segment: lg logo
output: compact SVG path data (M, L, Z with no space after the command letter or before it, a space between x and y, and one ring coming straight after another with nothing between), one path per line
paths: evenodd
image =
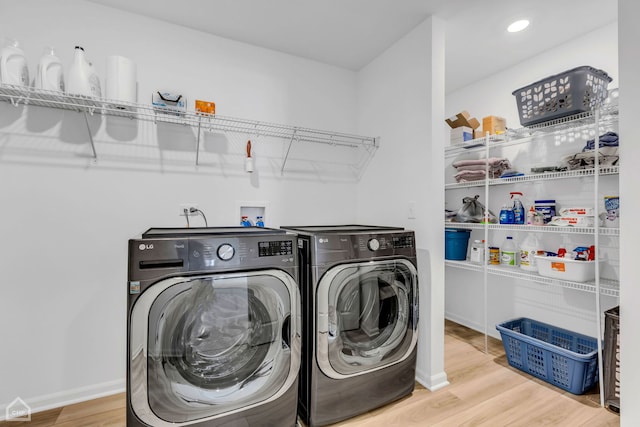
M154 246L153 244L140 244L139 246L139 250L143 251L144 250L151 250L155 247Z

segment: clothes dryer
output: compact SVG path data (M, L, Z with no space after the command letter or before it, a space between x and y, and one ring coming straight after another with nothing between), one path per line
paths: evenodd
M417 329L418 319L418 284L416 250L414 232L399 228L356 225L338 226L294 226L281 228L298 233L303 324L302 363L299 388L298 415L303 422L311 427L327 425L374 409L412 393L415 383Z
M296 408L301 338L300 303L296 279L298 272L297 237L284 231L252 227L149 229L139 237L129 240L127 339L127 426L195 426L199 427L240 426L295 426Z

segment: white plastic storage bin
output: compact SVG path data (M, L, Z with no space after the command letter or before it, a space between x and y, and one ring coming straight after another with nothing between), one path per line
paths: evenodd
M542 276L560 279L569 281L586 282L595 280L595 261L574 260L569 258L564 258L553 256L536 256L538 267L538 273Z

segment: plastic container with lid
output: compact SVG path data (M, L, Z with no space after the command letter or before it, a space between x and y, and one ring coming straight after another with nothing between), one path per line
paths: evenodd
M252 225L251 221L248 218L248 216L244 215L241 218L241 226L246 227L251 227Z
M259 227L264 227L264 223L263 218L262 216L257 216L256 219L256 226Z
M59 58L52 47L46 47L36 69L36 76L34 82L34 86L38 89L42 89L51 91L64 92L65 88L64 80L64 76L62 64Z
M74 95L80 95L88 97L101 97L101 89L100 80L92 64L86 59L84 48L76 45L74 53L74 59L68 73L67 88L67 93Z
M507 266L514 267L518 266L519 256L519 251L515 242L512 236L507 236L503 245L501 249L501 265Z
M549 223L552 219L553 216L556 216L556 204L555 200L551 199L546 199L542 200L535 200L534 205L535 211L542 215L544 219L544 224Z

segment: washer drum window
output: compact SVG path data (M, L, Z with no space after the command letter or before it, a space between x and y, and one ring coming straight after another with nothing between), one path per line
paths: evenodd
M139 418L152 425L174 425L197 420L212 419L275 400L295 382L299 366L300 340L299 299L297 285L291 277L277 269L259 272L167 279L154 285L140 297L133 309L131 323L131 372L132 406Z

